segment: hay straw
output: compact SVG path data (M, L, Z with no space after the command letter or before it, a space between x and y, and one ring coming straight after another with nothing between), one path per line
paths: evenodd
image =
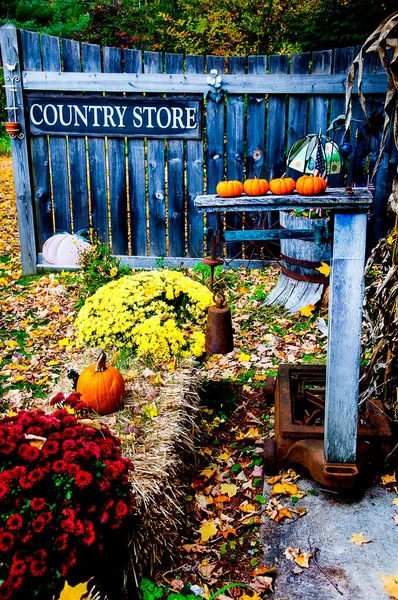
M199 401L198 391L199 379L195 363L186 359L174 372L161 373L162 384L155 389L149 378L137 373L130 382L126 376L126 392L123 409L114 414L98 417L99 421L108 427L121 441L122 455L133 462L135 468L130 479L136 505L136 514L129 540L130 558L127 580L132 573L136 586L143 576L151 577L156 566L173 560L174 549L180 542L179 532L184 523L184 501L187 491L184 481L184 476L195 460L195 416L198 411ZM95 351L89 350L78 357L70 366L80 372L86 365L94 362ZM151 404L157 408L158 415L152 418L142 417L143 408ZM64 391L71 387L71 382L65 377L59 383L57 387Z

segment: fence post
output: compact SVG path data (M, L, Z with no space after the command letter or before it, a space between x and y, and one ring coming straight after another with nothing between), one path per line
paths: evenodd
M16 29L14 25L8 24L0 28L0 44L4 69L4 73L7 107L16 107L17 120L21 126L21 133L11 139L14 178L19 230L22 268L24 274L32 274L36 272L36 264L37 260L31 183L30 179L25 117L21 78L20 55L21 53ZM9 110L9 118L14 120L14 111Z

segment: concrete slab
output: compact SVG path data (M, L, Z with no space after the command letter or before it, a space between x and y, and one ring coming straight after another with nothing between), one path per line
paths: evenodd
M261 538L263 546L265 565L278 560L278 573L275 580L275 600L383 600L391 597L384 589L384 584L378 573L390 576L398 572L398 529L392 517L398 512L398 506L391 504L396 494L376 485L366 490L362 496L352 497L327 491L310 479L303 477L296 482L302 491L312 490L294 506L305 507L309 513L293 522L287 519L277 524L265 515ZM320 569L311 558L309 568L301 570L299 566L286 558L284 552L287 547L301 548L305 552L317 547L316 560ZM359 547L350 541L351 535L362 532L372 542ZM290 499L283 497L280 503L293 509ZM267 499L272 487L265 483L264 495Z

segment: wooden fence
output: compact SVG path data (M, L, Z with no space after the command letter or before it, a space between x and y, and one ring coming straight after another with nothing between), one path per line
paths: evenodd
M105 47L24 31L7 24L0 31L0 42L5 75L8 107L15 106L23 134L12 139L12 146L23 268L25 273L34 272L40 262L39 254L46 239L56 231L75 231L91 227L112 247L112 252L134 266L148 266L164 256L166 264L173 262L189 264L206 253L205 226L212 227L214 215L201 216L193 206L196 195L215 192L217 182L225 178L242 180L255 175L271 178L280 176L286 171L286 152L293 142L308 133L326 132L331 122L345 111L345 82L348 69L356 53L355 47L291 55L232 57L169 54ZM107 135L34 134L27 107L39 97L64 98L67 92L68 97L84 97L87 104L104 98L132 100L172 98L176 101L198 100L203 112L202 131L199 138L178 139ZM393 152L389 143L376 179L373 239L384 234L383 223ZM386 91L386 79L376 60L369 56L363 90L379 98ZM352 182L357 166L357 133L364 124L362 112L356 99L353 114L355 120L350 133L354 148L348 168L348 180ZM218 89L207 80L212 69L222 78ZM242 227L236 216L228 214L228 226ZM234 256L238 248L228 246L227 255ZM344 132L338 131L334 137L339 144ZM11 110L9 120L15 120Z

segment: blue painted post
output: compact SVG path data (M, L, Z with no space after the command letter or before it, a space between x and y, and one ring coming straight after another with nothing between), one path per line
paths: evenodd
M334 219L333 256L331 262L329 309L329 347L327 363L326 382L325 432L324 447L326 461L332 463L356 463L356 455L358 404L358 393L362 320L363 288L367 217L365 213L354 214L336 213Z

